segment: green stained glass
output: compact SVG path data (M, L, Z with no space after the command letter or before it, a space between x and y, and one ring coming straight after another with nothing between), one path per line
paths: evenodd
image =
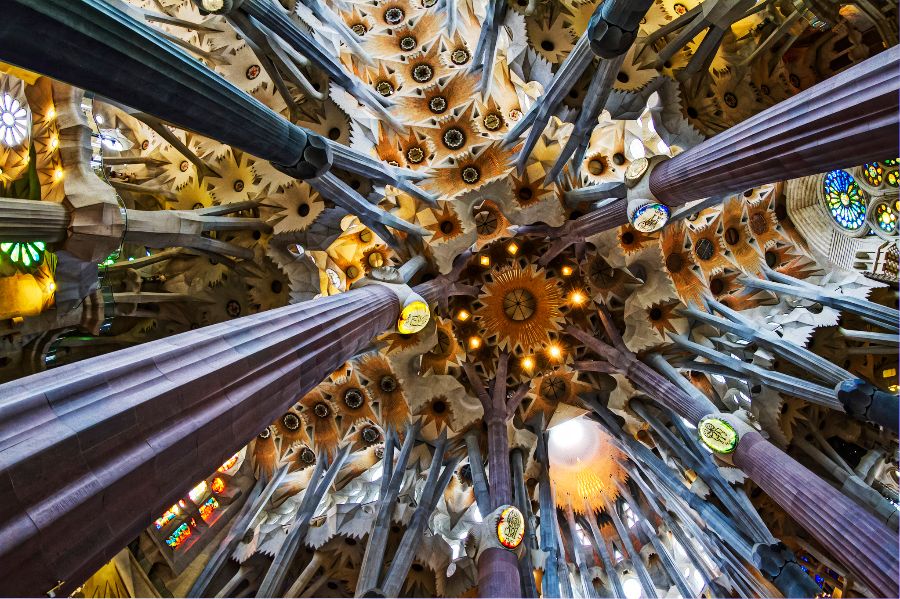
M864 225L866 213L866 202L857 182L846 172L842 170L836 170L827 173L823 182L823 188L826 204L835 222L847 230L856 230Z
M868 163L863 166L863 176L867 183L875 187L880 186L884 180L884 169L876 162Z
M886 159L881 162L886 166L892 167L900 164L900 159Z
M889 171L886 176L886 180L889 185L896 188L898 187L898 171Z
M45 243L40 241L33 241L29 242L8 242L0 243L0 251L7 256L12 263L20 267L27 269L38 266L43 261L43 254L46 248Z

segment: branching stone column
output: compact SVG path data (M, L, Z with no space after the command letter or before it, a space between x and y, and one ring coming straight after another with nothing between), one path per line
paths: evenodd
M509 444L507 424L527 391L527 386L522 387L507 399L506 373L508 368L509 354L505 352L499 359L492 389L490 393L470 362L463 363L465 373L483 408L488 440L488 479L492 510L513 503L512 483L509 459ZM516 597L521 596L517 556L509 550L492 547L482 551L478 559L479 575L479 594L484 597Z
M786 180L881 159L896 152L900 129L897 118L900 81L896 75L900 61L900 49L896 45L752 117L669 160L660 163L650 174L649 189L656 198L673 208L694 200L742 191L766 183Z
M597 594L593 586L587 563L581 547L581 544L576 525L574 512L570 498L567 503L565 513L567 525L571 542L571 549L582 588L581 596L595 598Z
M595 549L600 557L607 580L607 587L612 589L614 599L624 599L625 595L622 587L621 582L610 555L604 538L601 533L598 523L596 514L593 510L589 502L585 498L584 505L585 514L583 521L591 531L591 538Z
M310 522L322 500L342 467L350 452L350 445L344 445L326 470L324 466L327 459L327 452L323 451L319 454L313 474L310 479L302 500L291 525L291 530L277 551L256 593L256 597L279 597L289 569L307 534Z
M689 597L693 594L687 582L659 537L657 531L647 518L639 503L633 498L626 485L617 480L613 481L637 517L639 525L643 528L659 557L668 576L676 586L682 597ZM648 496L648 501L652 500Z
M556 511L554 498L554 494L549 475L549 459L547 441L547 434L540 423L534 430L538 437L535 455L537 461L540 466L539 481L540 537L540 548L546 555L543 572L541 593L542 597L560 597L560 583L556 567L558 548L554 523Z
M406 185L413 174L374 161L371 157L335 143L290 121L219 76L146 23L123 11L120 5L99 0L14 0L4 5L4 18L0 23L0 39L4 39L3 60L75 85L264 159L290 176L308 181L321 194L355 215L387 242L396 241L388 226L421 236L426 231L370 203L331 172L333 166L413 191L422 191ZM40 43L32 33L39 29L53 44ZM284 14L272 12L286 20L288 26L294 25ZM430 200L429 194L417 193L422 200ZM113 77L113 73L128 73L128 77Z
M5 498L0 509L0 594L36 597L63 583L60 591L70 591L151 523L156 514L224 461L339 366L369 344L372 338L396 324L401 305L397 294L389 286L378 284L225 322L72 364L0 385L0 493Z
M514 487L514 497L515 503L525 517L526 525L525 543L527 547L519 561L520 575L523 587L523 594L527 597L539 597L534 577L534 569L530 551L537 548L537 540L533 525L534 521L532 512L531 501L528 495L524 477L524 460L522 448L515 447L510 453L510 465L513 477Z
M892 595L897 592L897 581L900 577L898 549L895 534L874 516L856 504L754 431L750 430L745 433L736 433L733 454L729 454L734 465L739 468L854 574L875 591ZM690 422L699 424L706 416L726 420L731 427L741 426L738 418L733 415L720 414L711 404L704 406L704 398L689 395L637 358L624 345L607 312L601 308L601 319L615 347L610 346L583 332L569 328L569 332L591 349L604 357L657 403L672 410Z
M619 537L625 554L629 558L641 584L643 591L643 596L651 599L655 599L658 597L656 589L639 552L636 551L633 545L627 528L625 527L618 514L616 504L612 502L604 495L604 498L606 510L611 519Z
M899 581L897 535L888 529L882 522L763 438L759 433L753 431L742 435L733 455L733 463L743 471L770 497L781 506L829 552L875 592L891 596L897 594Z

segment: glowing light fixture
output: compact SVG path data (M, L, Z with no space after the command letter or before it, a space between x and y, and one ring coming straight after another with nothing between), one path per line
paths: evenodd
M573 274L573 270L571 266L565 265L567 266L563 266L561 270L561 274L566 277L570 276Z
M556 344L551 344L548 349L548 352L551 358L556 359L561 358L562 354L562 350L560 346Z
M570 295L570 300L573 305L580 306L584 304L587 300L586 295L580 291L575 290Z
M513 256L517 254L519 250L519 246L513 241L514 242L510 242L507 246L507 251L510 255L514 255Z
M471 316L469 312L466 309L462 309L457 312L456 318L461 322L464 322L468 320Z
M481 347L482 342L479 337L474 336L469 338L468 343L470 349L475 350Z
M489 267L491 265L491 261L490 256L486 255L482 255L480 258L480 262L481 266L485 267Z
M526 356L526 357L522 359L521 364L523 369L529 371L533 369L535 365L534 359L530 356Z

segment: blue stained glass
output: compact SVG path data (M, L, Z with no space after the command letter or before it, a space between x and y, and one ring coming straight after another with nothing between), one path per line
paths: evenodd
M864 225L866 213L866 204L861 190L853 177L843 170L836 170L827 173L823 182L823 188L826 205L836 223L848 230L856 230Z

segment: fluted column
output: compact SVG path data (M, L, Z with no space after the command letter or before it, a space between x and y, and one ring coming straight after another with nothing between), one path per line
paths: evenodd
M581 239L628 223L627 205L630 198L646 198L647 192L673 209L695 200L740 192L762 184L781 181L883 159L898 154L898 98L900 79L896 75L900 61L900 48L894 46L722 132L673 158L661 162L651 161L652 166L628 193L629 197L613 200L568 224L568 237Z
M734 464L766 492L814 538L825 547L856 576L876 591L894 595L898 590L895 582L899 578L897 536L873 516L755 432L740 436L733 457ZM698 423L705 416L719 412L699 395L690 395L634 356L623 344L607 313L601 309L601 316L608 333L616 344L614 348L572 327L566 330L608 361L658 404L669 408L693 424ZM740 451L745 441L749 446ZM878 564L878 570L872 564Z
M876 518L766 440L756 431L741 436L733 456L734 464L747 474L767 495L786 510L788 514L858 578L866 583L876 594L882 593L886 596L896 596L898 591L898 536Z
M673 207L698 199L741 191L766 183L776 182L883 159L896 154L898 146L898 107L900 48L895 46L821 82L717 135L669 160L660 163L650 174L650 190L657 199Z
M217 324L62 367L0 385L0 547L0 595L39 596L63 582L58 592L69 592L151 523L156 514L233 454L307 392L398 320L399 304L396 293L382 285L370 286Z
M297 149L305 144L304 132L251 96L225 80L163 37L148 24L126 16L113 4L100 0L15 0L6 4L0 26L0 37L4 42L0 55L3 60L41 73L124 103L134 108L243 150L255 156L284 165L295 165L300 157ZM41 36L33 35L40 28Z
M57 243L66 239L69 217L65 207L61 204L45 201L40 201L0 198L0 242L22 242L39 240L48 243Z
M498 362L494 384L489 392L470 363L464 363L464 370L482 404L484 412L483 419L487 430L488 474L489 491L492 510L513 503L512 480L510 469L507 423L512 417L515 407L507 405L507 391L506 376L510 354L503 353ZM513 552L498 547L491 547L482 551L478 559L479 583L479 594L483 597L521 597L521 591L518 560Z

